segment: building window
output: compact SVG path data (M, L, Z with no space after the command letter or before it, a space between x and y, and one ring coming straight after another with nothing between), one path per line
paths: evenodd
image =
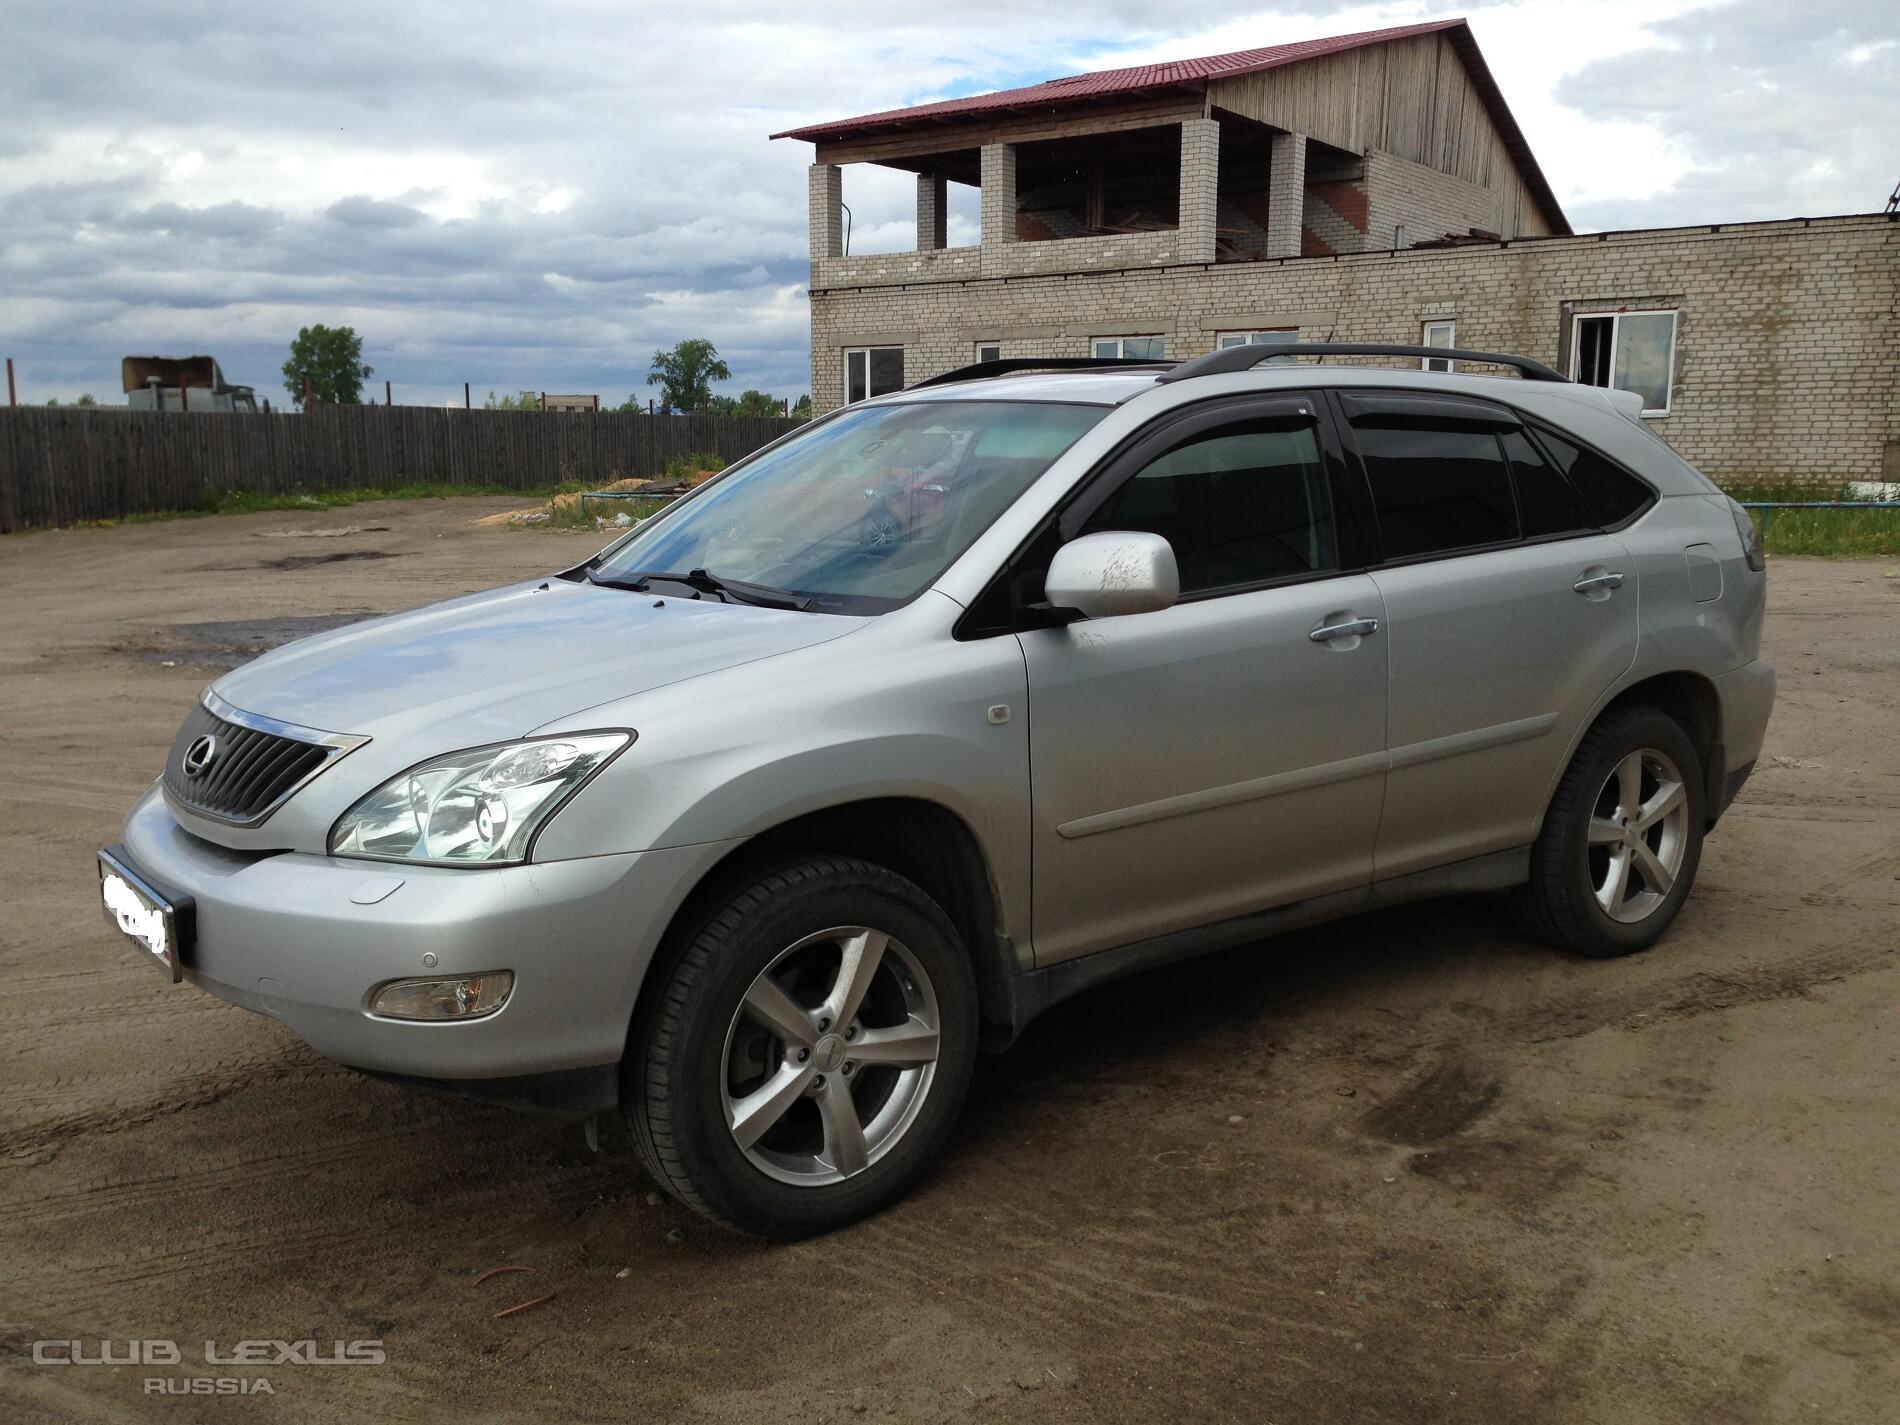
M1216 348L1220 349L1248 345L1271 345L1297 343L1300 331L1296 328L1262 330L1219 332L1216 338ZM1262 364L1271 365L1289 365L1296 364L1292 357L1272 357Z
M904 349L900 346L848 348L844 351L845 403L850 403L901 390L904 384Z
M1163 337L1158 335L1140 335L1134 336L1099 338L1093 340L1093 354L1096 359L1117 359L1164 360L1165 345Z
M1426 321L1422 326L1422 345L1438 348L1451 348L1456 346L1455 322L1451 320ZM1428 357L1421 360L1421 369L1429 371L1454 372L1456 363L1446 358Z
M1671 410L1677 322L1676 311L1625 311L1612 313L1579 315L1575 318L1572 347L1572 377L1582 383L1636 392L1643 397L1643 416L1667 416Z
M1002 348L1000 342L978 342L975 347L975 360L980 363L999 360L1002 356Z

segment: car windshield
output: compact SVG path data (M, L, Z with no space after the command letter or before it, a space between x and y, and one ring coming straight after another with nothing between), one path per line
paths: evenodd
M1024 402L934 400L851 408L735 470L676 509L664 512L589 571L598 583L633 583L643 575L692 575L701 594L728 583L741 595L763 589L791 594L799 607L831 613L876 614L899 606L920 594L1075 441L1106 414L1106 407Z

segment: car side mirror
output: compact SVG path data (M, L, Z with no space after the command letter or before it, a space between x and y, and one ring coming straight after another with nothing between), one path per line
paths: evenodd
M1179 599L1180 587L1176 558L1169 542L1158 534L1134 531L1107 531L1079 537L1060 547L1052 559L1045 580L1045 599L1052 610L1073 610L1090 619L1158 611L1172 606Z

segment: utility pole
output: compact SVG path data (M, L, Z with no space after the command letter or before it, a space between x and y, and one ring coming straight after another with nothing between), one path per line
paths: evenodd
M465 382L464 390L465 398L465 410L471 409L470 383Z
M15 382L14 363L12 357L7 357L6 361L8 396L9 407L17 407L17 396Z
M386 379L385 384L386 407L393 405L392 384L390 380Z

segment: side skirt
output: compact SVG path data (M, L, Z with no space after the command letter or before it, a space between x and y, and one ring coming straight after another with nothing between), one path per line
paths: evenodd
M1325 895L1077 957L1038 969L1017 972L1010 987L1011 1012L1008 1024L995 1026L984 1047L995 1052L1007 1048L1036 1016L1060 1001L1105 982L1228 948L1375 909L1424 899L1504 890L1528 881L1530 847L1521 847L1400 876L1365 887Z

